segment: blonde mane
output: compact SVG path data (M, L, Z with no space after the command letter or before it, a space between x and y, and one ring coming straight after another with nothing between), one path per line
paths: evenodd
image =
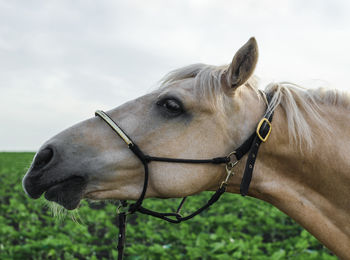
M302 144L311 149L313 144L313 134L310 125L311 121L325 130L329 130L329 126L324 120L321 113L320 104L322 104L350 109L350 93L333 89L327 89L323 88L315 89L307 89L292 83L286 82L272 83L267 86L263 92L258 90L258 81L257 77L253 76L245 83L245 86L253 89L258 96L265 98L265 93L273 96L269 106L267 113L274 111L278 105L285 111L289 132L289 136L292 143L300 145ZM165 87L171 83L190 78L194 78L195 82L194 91L198 98L207 102L212 109L224 112L230 98L232 98L222 92L222 77L229 65L221 66L215 66L203 64L194 64L169 72L161 81L161 87Z
M265 93L271 93L273 96L270 106L269 111L273 111L277 106L281 106L285 112L289 131L289 138L294 141L293 144L305 144L307 148L311 149L313 144L313 133L310 126L311 122L326 131L330 131L330 126L324 119L320 106L321 104L326 105L340 107L347 109L350 109L350 93L333 89L320 88L316 89L307 89L293 83L287 82L281 82L277 83L270 83L265 89Z

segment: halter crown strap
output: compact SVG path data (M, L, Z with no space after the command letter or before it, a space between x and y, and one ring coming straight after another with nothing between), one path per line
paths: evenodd
M252 177L255 163L257 158L258 151L262 142L266 142L271 132L272 128L271 122L273 118L274 112L269 110L269 106L264 117L260 121L257 126L256 130L236 151L236 157L239 161L247 152L249 152L245 168L240 187L240 192L242 196L247 196ZM267 104L270 104L272 99L272 94L266 94Z
M244 196L248 194L248 192L253 173L255 162L257 158L258 151L261 143L266 141L271 131L272 127L270 122L271 122L273 116L273 112L268 118L264 117L260 122L258 125L256 132L253 136L252 143L248 156L246 164L240 187L240 192L242 196Z

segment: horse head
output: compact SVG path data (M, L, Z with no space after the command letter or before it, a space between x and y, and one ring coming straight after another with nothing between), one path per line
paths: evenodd
M110 117L134 140L143 151L154 156L181 158L208 158L225 155L244 141L249 136L265 110L265 102L261 100L252 86L254 78L252 75L258 59L258 47L255 39L251 38L246 44L239 49L229 65L217 67L200 64L191 65L171 72L164 79L160 88L146 95L133 100L107 112ZM76 208L82 198L101 199L136 200L140 196L144 180L144 170L142 164L106 124L97 116L70 127L47 141L37 153L30 168L23 179L24 190L31 198L38 198L44 193L47 200L54 201L69 209ZM223 167L216 165L192 165L152 162L149 166L150 177L146 197L158 197L163 198L188 196L206 190L215 190L224 177L225 172ZM233 178L231 190L239 190L240 176Z

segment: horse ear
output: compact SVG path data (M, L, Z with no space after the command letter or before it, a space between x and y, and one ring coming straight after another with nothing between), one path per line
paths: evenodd
M258 46L256 41L254 37L253 37L248 40L248 42L241 47L237 52L233 58L232 62L229 67L226 73L226 81L227 85L230 89L234 89L244 84L250 77L253 73L257 63L258 57Z

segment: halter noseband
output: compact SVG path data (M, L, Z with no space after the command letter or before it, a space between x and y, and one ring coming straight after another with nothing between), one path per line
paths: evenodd
M238 148L224 157L217 157L210 159L187 159L147 156L142 151L122 129L104 112L100 110L95 111L95 116L98 116L106 122L119 136L128 146L128 147L142 163L144 167L144 182L142 191L139 197L135 203L131 204L127 207L126 201L121 201L119 208L118 206L119 220L118 255L118 259L122 259L125 239L126 215L135 213L136 211L162 219L172 223L179 223L190 219L199 214L217 201L226 190L227 184L229 179L234 173L233 168L245 154L249 153L240 187L240 192L242 196L247 195L258 151L260 144L268 139L272 128L271 123L273 116L273 111L266 110L265 115L258 124L255 132ZM219 187L206 204L188 216L184 217L179 213L187 197L184 197L175 213L160 213L142 207L142 203L145 197L148 185L149 174L148 165L152 161L176 163L205 164L226 164L226 178L222 182ZM272 96L268 94L266 96L268 105L273 97ZM237 160L232 160L233 154ZM124 211L119 210L124 207Z

